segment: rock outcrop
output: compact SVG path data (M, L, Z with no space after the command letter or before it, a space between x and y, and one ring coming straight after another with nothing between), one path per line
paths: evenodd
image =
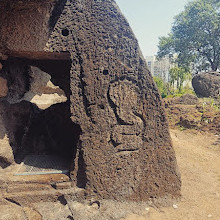
M201 73L199 74L194 76L192 80L192 83L194 90L198 97L218 97L220 94L220 73L218 72L209 72L205 73Z
M170 137L164 108L158 91L139 48L138 43L128 23L113 0L88 0L24 1L3 0L0 4L0 48L4 48L0 52L10 57L6 61L2 61L3 67L1 72L7 79L9 83L9 92L7 99L23 98L30 91L30 66L34 66L49 74L53 83L64 91L67 99L65 103L67 113L61 111L59 106L53 105L61 122L64 114L68 116L73 124L77 128L69 131L75 134L75 139L72 143L73 150L74 168L71 172L71 177L77 186L86 189L88 197L92 196L99 198L121 200L146 201L150 199L168 198L179 198L181 183L175 156ZM39 109L33 105L27 126L19 135L29 140L27 135L37 135L33 122L40 120L44 123L52 124L50 120L46 121L48 108L39 114ZM56 120L51 128L56 128ZM23 81L17 81L20 75ZM62 55L70 53L70 57ZM12 84L15 90L10 90ZM16 75L11 74L16 71ZM12 93L17 95L12 97Z

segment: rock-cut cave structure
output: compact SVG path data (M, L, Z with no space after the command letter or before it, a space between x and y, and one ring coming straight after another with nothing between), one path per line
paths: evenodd
M136 39L128 23L113 0L0 0L0 7L0 166L6 167L18 159L17 155L32 154L57 154L72 160L71 179L78 187L85 188L87 195L95 195L99 198L121 200L146 201L151 198L159 198L164 197L179 198L181 183L164 109L160 96L140 50Z

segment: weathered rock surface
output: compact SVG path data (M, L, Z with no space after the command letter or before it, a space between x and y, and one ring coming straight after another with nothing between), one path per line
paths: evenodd
M14 158L13 154L12 149L9 143L9 140L5 126L3 121L4 109L1 103L0 104L0 167L6 167L12 163L13 163L14 159Z
M40 213L41 217L42 220L45 219L61 220L70 219L74 219L67 204L65 205L61 204L58 200L57 202L45 202L34 204L34 207L37 212Z
M22 98L24 95L29 89L30 78L29 73L30 73L30 69L25 63L23 60L11 59L7 60L9 61L4 61L3 69L0 72L0 76L2 76L6 79L7 79L8 90L6 98L9 103L13 104L18 102L22 100Z
M32 118L33 116L34 108L31 103L24 101L15 104L11 104L6 101L2 102L0 102L1 114L3 132L1 134L3 138L5 148L7 146L8 151L6 152L10 153L12 149L13 155L15 155L22 146L23 140L24 135L27 130L30 123L31 116ZM14 157L9 158L13 158L13 162L14 161ZM3 147L2 143L0 146ZM10 151L9 148L9 144L10 146Z
M7 84L7 80L1 77L0 78L0 98L7 96L8 89Z
M1 220L26 220L27 218L22 208L16 205L12 205L10 204L8 205L2 206L1 209Z
M180 184L175 160L173 154L164 111L160 97L147 68L138 46L137 42L128 24L113 1L87 1L83 2L77 1L68 1L56 25L56 30L52 33L47 45L48 51L68 50L73 60L71 71L71 90L73 95L70 97L71 103L72 120L81 126L82 134L80 138L79 155L76 160L84 160L84 169L77 171L81 175L85 175L84 184L89 192L102 198L109 198L121 200L127 199L132 200L144 200L151 197L158 197L163 194L178 194ZM167 180L158 181L165 174ZM73 18L67 24L67 17ZM168 182L176 182L172 187ZM74 15L71 11L77 11ZM92 25L95 29L91 30Z
M60 86L56 86L49 80L51 80L51 76L45 72L36 67L31 67L31 71L30 74L31 78L30 87L29 91L24 94L23 100L25 100L35 104L41 109L46 109L55 104L65 102L67 101L67 98L63 90L58 87Z
M14 103L15 99L21 99L31 89L30 82L30 66L34 66L51 75L51 81L65 92L67 99L63 114L61 104L53 105L58 117L58 123L47 120L47 111L53 111L53 106L39 114L39 110L30 103L30 108L26 110L26 119L29 123L26 131L41 131L37 128L39 124L54 124L50 132L56 134L61 128L55 128L61 124L66 111L72 123L78 129L68 130L75 134L75 141L72 142L75 165L71 175L77 186L85 188L89 197L119 200L147 201L151 198L158 199L162 197L171 198L176 198L180 196L181 182L171 141L164 109L160 96L141 53L136 39L129 25L114 1L110 0L102 1L89 0L31 1L16 2L9 0L2 0L0 10L0 46L9 58L3 64L3 71L10 85L8 96L10 103ZM44 51L49 53L68 52L71 56L71 62L40 60L33 55L30 59L18 56L14 51L26 51L30 54ZM18 124L19 117L8 118L8 122ZM18 135L23 143L24 132L20 132ZM10 134L17 133L12 129L8 129ZM35 135L40 135L42 132L30 132ZM52 60L54 56L44 56ZM22 123L22 131L27 124ZM61 146L58 141L59 137L55 146ZM76 135L81 130L80 136ZM11 1L14 4L6 4ZM40 123L36 123L38 117Z
M210 72L206 73L201 73L193 77L192 82L193 87L198 97L218 97L220 94L220 73L218 72Z

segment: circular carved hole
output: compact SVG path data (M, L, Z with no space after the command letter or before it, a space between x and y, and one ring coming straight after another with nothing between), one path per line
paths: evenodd
M104 109L105 108L103 104L99 105L101 109Z
M108 75L109 71L108 73L108 70L104 69L106 70L103 70L103 74L106 75Z
M63 37L64 36L68 36L69 34L69 30L67 29L63 29L62 32Z

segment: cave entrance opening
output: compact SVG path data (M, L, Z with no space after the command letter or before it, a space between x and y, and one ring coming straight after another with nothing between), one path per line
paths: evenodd
M25 126L21 127L18 126L14 131L14 137L17 138L19 145L13 149L15 160L20 165L16 175L28 175L41 174L62 173L66 173L73 169L74 160L76 155L76 149L81 131L80 126L72 122L70 110L70 73L71 63L69 55L60 53L48 53L44 52L40 53L17 53L13 52L12 57L16 57L16 59L21 59L23 63L29 67L34 67L50 75L51 77L50 81L64 91L66 98L66 102L56 103L45 109L41 109L36 105L31 103L30 112L24 116ZM15 122L15 124L21 124L21 122ZM18 118L14 120L20 120L20 116Z

